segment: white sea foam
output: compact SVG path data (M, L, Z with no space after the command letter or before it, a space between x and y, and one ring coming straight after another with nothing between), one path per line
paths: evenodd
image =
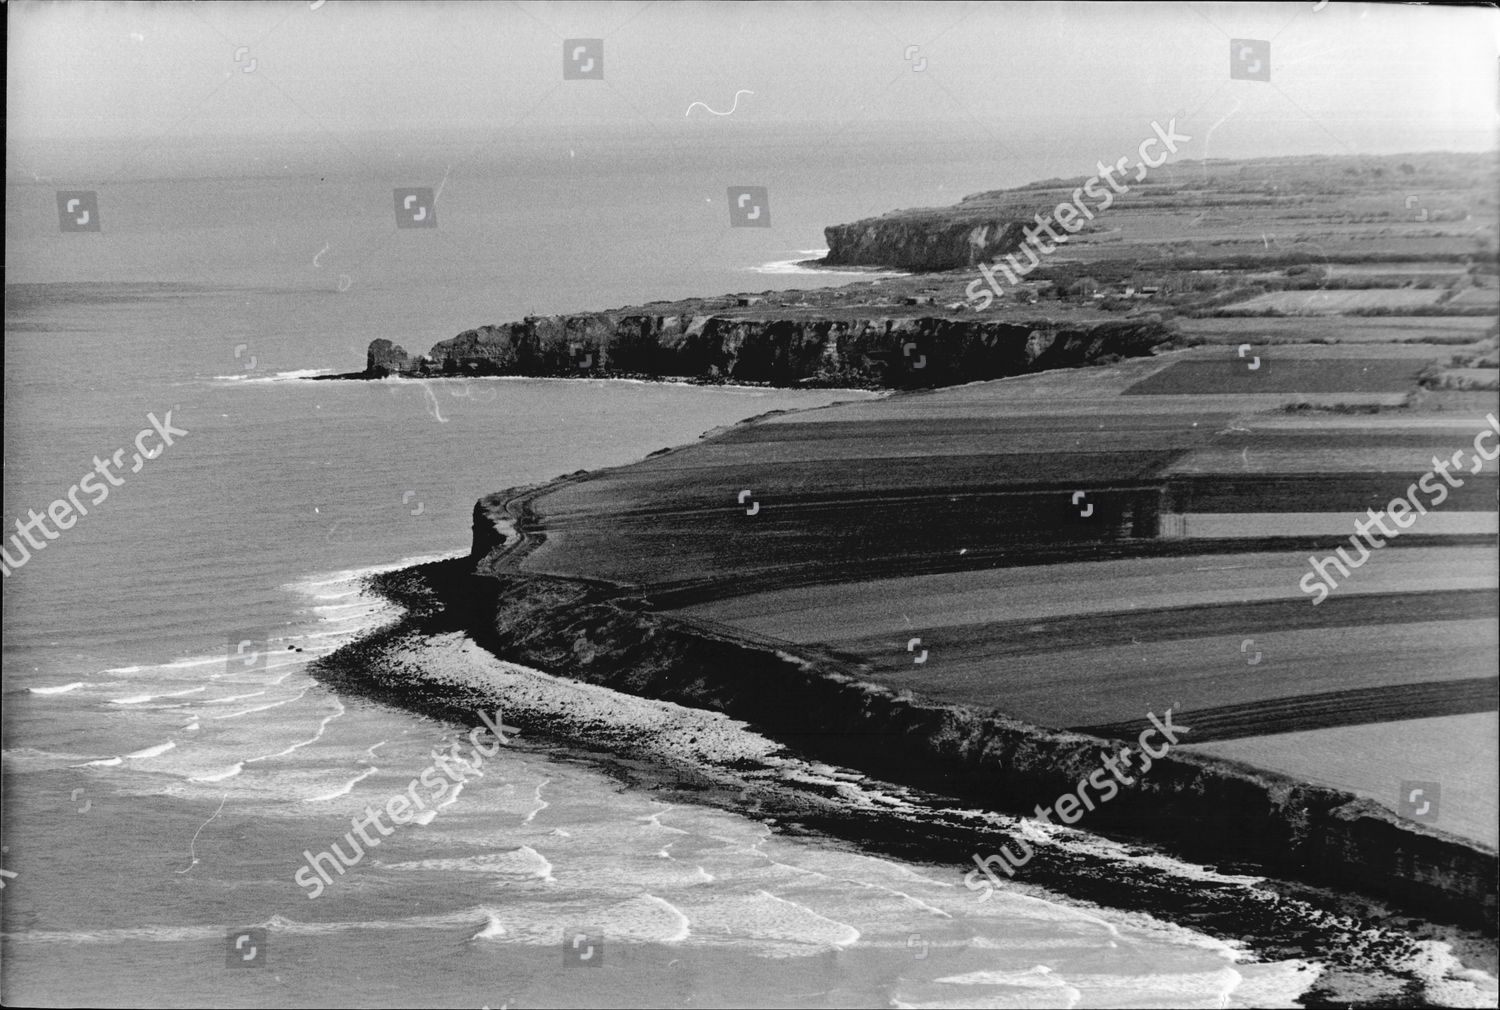
M499 938L506 935L506 931L497 915L490 914L487 919L485 926L469 939L476 940Z
M466 556L465 552L411 556L395 562L384 563L317 574L285 584L283 588L314 596L313 590L331 586L348 585L368 577L415 566L441 561L452 560Z
M452 790L448 791L445 799L436 805L435 810L439 811L456 803L460 795L464 788L465 782L454 783Z
M874 269L863 267L832 267L816 265L806 265L809 261L822 259L830 251L826 249L799 250L799 255L793 258L772 261L747 268L752 272L765 275L842 275L871 280L881 278L908 276L907 272L885 269Z
M351 793L355 785L379 770L372 766L351 779L338 789L325 794L307 798L303 801L309 803L329 801Z
M83 682L73 682L68 684L51 687L34 687L27 689L30 693L42 695L53 695L66 693L85 686Z
M239 775L243 769L243 762L239 762L224 770L210 774L191 777L187 780L196 783L209 783L221 781Z
M654 812L648 815L638 816L636 820L644 822L657 829L685 835L690 833L682 829L662 824L659 817L675 808L669 805L663 810Z
M222 698L207 701L204 705L220 705L247 698L262 696L266 694L267 690L260 691L237 695L233 695Z
M142 759L155 757L174 749L176 745L172 740L165 743L146 748L124 755L125 758L134 759Z
M315 379L319 376L338 374L336 370L327 368L310 368L280 372L267 376L252 376L248 374L233 374L213 376L213 383L221 386L269 384Z
M381 865L382 869L405 872L438 871L443 872L488 874L505 877L532 878L545 881L552 881L553 864L530 846L521 845L511 849L470 856L407 861Z
M851 925L825 916L801 903L780 897L762 888L748 894L722 893L704 897L701 903L694 904L691 913L699 935L718 934L738 936L754 940L818 949L833 947L848 947L859 940L860 932Z
M528 813L522 822L524 824L531 824L538 813L548 808L551 804L542 799L541 791L544 786L548 784L552 780L548 779L538 783L535 788L535 801L537 805Z
M105 669L105 673L133 673L188 669L209 665L223 665L226 661L224 654L209 656L195 656L160 664L138 665Z
M212 717L213 721L217 721L238 718L251 714L275 708L298 701L312 686L301 690L296 696L272 703L222 715Z
M642 896L644 900L652 902L672 916L677 925L676 929L666 936L661 938L661 942L674 943L679 943L687 940L691 933L689 919L679 908L664 899L648 893Z
M1434 940L1418 941L1418 953L1409 960L1408 966L1416 976L1422 979L1427 998L1433 1005L1452 1007L1496 1007L1500 986L1495 976L1479 969L1465 968L1455 956L1449 944Z
M316 742L321 739L329 723L344 714L345 710L343 705L335 700L338 711L324 718L319 724L313 736L306 740L297 742L282 750L274 753L250 759L246 763L253 763L270 760L288 755L301 748ZM196 722L192 728L196 728Z
M180 691L158 694L145 694L110 700L110 704L125 706L141 704L159 698L173 698L202 692L206 690L206 685Z

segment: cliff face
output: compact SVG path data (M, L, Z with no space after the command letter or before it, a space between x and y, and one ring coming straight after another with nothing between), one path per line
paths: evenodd
M924 387L1015 375L1029 371L1094 363L1109 357L1144 356L1172 335L1161 321L1140 319L1069 324L910 317L764 319L723 314L679 315L591 313L526 319L522 322L472 329L432 347L429 367L443 374L570 375L603 373L654 376L694 376L712 380L793 385ZM414 375L425 363L380 339L370 344L368 376L378 368Z
M575 580L505 572L493 523L504 511L505 495L495 495L476 505L474 554L478 570L455 599L474 638L503 657L627 693L725 713L820 759L985 806L1024 811L1069 791L1099 765L1100 740L1076 733L1046 730L982 710L928 702L860 680L858 669L814 650L751 640L684 619L647 612ZM1090 815L1089 829L1145 838L1212 865L1247 859L1290 878L1363 892L1425 914L1489 930L1495 929L1496 862L1492 851L1399 818L1379 805L1343 792L1177 749L1154 763L1151 774Z
M830 265L856 265L881 266L914 271L936 271L967 267L1016 250L1023 239L1023 229L1032 223L1029 219L950 220L912 216L884 216L824 228L829 250L824 262Z

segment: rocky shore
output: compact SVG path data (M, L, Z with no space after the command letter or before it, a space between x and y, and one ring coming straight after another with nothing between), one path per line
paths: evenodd
M336 689L467 725L476 710L501 707L531 745L552 744L666 800L705 803L759 818L781 831L839 837L865 850L951 869L955 882L982 855L1030 842L1036 853L1008 886L1134 910L1231 942L1250 960L1304 960L1322 969L1304 1005L1375 1006L1431 986L1464 965L1496 971L1487 929L1448 924L1447 905L1425 894L1375 899L1333 859L1333 838L1346 839L1356 857L1370 864L1390 820L1343 797L1220 761L1181 758L1098 835L1054 829L1040 835L1019 807L1029 790L1071 789L1069 777L1095 762L1101 740L1046 731L995 715L922 704L853 682L828 659L653 619L607 588L547 577L486 574L508 551L503 546L478 568L471 556L377 576L373 587L407 609L396 624L319 662L318 677ZM1451 840L1399 832L1415 859L1453 879L1465 860ZM1250 853L1265 844L1286 845L1288 859L1315 859L1315 871L1268 879ZM1234 825L1260 828L1261 838L1237 843L1230 836ZM526 542L504 532L477 545L509 542L512 557ZM1191 852L1207 869L1172 859L1173 851ZM493 530L488 514L475 513L481 527Z

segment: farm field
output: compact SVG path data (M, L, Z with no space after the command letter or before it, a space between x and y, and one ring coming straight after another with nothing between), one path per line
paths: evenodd
M1316 359L1247 352L1218 360L1180 360L1125 390L1126 395L1310 393L1397 393L1411 389L1421 368L1416 358L1338 358Z
M1500 312L1500 290L1492 288L1466 288L1458 292L1450 299L1445 304L1460 308L1484 308Z
M1494 553L1496 470L1473 475L1415 536L1379 553L1317 607L1299 586L1311 556L1345 540L1364 506L1382 504L1487 424L1476 414L1285 415L1278 408L1315 388L1342 399L1371 389L1404 399L1441 349L1417 345L1333 348L1293 345L1274 351L1248 379L1240 355L1200 348L1102 368L1046 373L776 416L718 432L694 445L547 488L530 503L547 536L520 562L524 571L604 579L653 607L713 630L823 650L845 658L875 682L937 701L990 707L1037 724L1123 736L1147 713L1170 705L1196 713L1202 741L1495 710L1499 560Z
M1323 777L1391 805L1391 781L1420 778L1464 783L1474 764L1495 765L1500 643L1500 463L1467 470L1445 503L1347 577L1318 605L1300 585L1313 559L1345 546L1367 508L1382 508L1455 450L1470 450L1500 394L1428 388L1442 372L1463 373L1492 350L1498 320L1484 315L1341 316L1360 309L1428 307L1449 293L1442 287L1272 291L1220 311L1284 311L1288 316L1171 317L1180 338L1146 356L769 415L630 465L514 492L507 506L534 534L504 564L521 572L587 579L597 592L719 639L739 639L835 662L852 675L927 701L992 709L1031 723L1106 737L1134 737L1149 712L1173 707L1204 750L1314 781ZM1150 269L1107 273L1105 267L1171 257L1174 284L1117 310L1143 319L1211 276L1226 289L1256 271L1284 280L1290 262L1323 263L1345 281L1404 273L1442 283L1468 271L1453 250L1473 247L1472 226L1409 222L1374 199L1351 222L1316 221L1249 184L1232 206L1183 208L1181 190L1202 182L1180 167L1142 187L1098 231L1082 233L1048 266L1101 274L1083 291L1158 283ZM892 282L936 299L932 314L954 318L971 270L955 270ZM1013 322L1046 311L1061 325L1101 318L1075 287L1072 300L997 306L995 318ZM1462 746L1387 748L1381 734L1416 742L1420 726L1462 727ZM1379 772L1326 758L1341 742ZM1443 826L1487 839L1475 817L1455 817ZM1377 226L1383 255L1399 247L1400 262L1368 263ZM872 319L912 312L893 304L866 307ZM818 310L798 299L788 317ZM1247 260L1229 271L1208 263ZM862 297L848 288L829 302Z
M823 642L837 647L849 641L886 637L906 648L901 632L1017 621L1034 622L1152 610L1284 601L1302 604L1293 611L1314 612L1297 582L1307 570L1307 554L1293 549L1131 558L1105 562L1087 561L865 580L839 586L837 594L817 585L745 593L675 610L683 616L735 625L759 634L799 643ZM1361 578L1339 589L1339 596L1360 597L1372 594L1493 591L1500 587L1500 561L1478 565L1474 546L1394 548L1381 554L1380 563L1361 570Z
M948 702L963 702L995 708L1034 723L1125 736L1146 723L1146 714L1168 708L1199 716L1194 741L1235 738L1286 730L1493 708L1495 701L1497 635L1494 609L1481 599L1458 598L1442 601L1394 594L1334 608L1333 598L1315 610L1306 598L1290 602L1142 611L1069 635L1066 621L961 626L845 643L845 650L868 658L870 680ZM929 657L919 666L905 646L916 636ZM1407 655L1418 648L1426 660L1414 669ZM1287 630L1281 619L1301 620L1305 626ZM1452 620L1412 621L1429 614Z
M1380 308L1396 309L1424 307L1436 304L1445 293L1441 288L1376 288L1372 289L1303 290L1267 292L1218 310L1223 314L1246 313L1273 311L1288 314L1335 314L1352 310Z
M1241 342L1268 343L1332 342L1337 343L1389 343L1426 341L1436 343L1471 343L1496 329L1495 319L1481 316L1424 316L1379 316L1357 317L1333 316L1303 316L1292 319L1269 317L1227 317L1181 318L1175 322L1185 334L1213 342L1236 344ZM1460 293L1467 296L1473 288Z
M1496 798L1500 791L1500 766L1491 761L1473 760L1474 755L1494 752L1496 739L1500 737L1500 715L1487 712L1276 734L1201 744L1187 744L1187 749L1240 761L1368 797L1400 813L1403 788L1432 782L1438 785L1434 826L1495 846L1500 843Z
M1385 263L1332 263L1326 268L1328 279L1417 276L1422 277L1458 277L1466 274L1467 270L1465 264L1434 262L1413 261Z
M1367 519L1366 512L1357 511L1344 514L1321 512L1297 512L1183 513L1173 517L1175 524L1163 535L1218 541L1237 538L1256 540L1280 537L1323 536L1338 540L1352 535L1357 523ZM1500 531L1500 518L1492 511L1443 511L1421 517L1409 533L1448 536L1492 536Z

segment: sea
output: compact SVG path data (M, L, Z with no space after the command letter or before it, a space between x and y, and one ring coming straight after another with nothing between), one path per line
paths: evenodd
M983 902L961 884L964 868L867 852L849 841L783 832L748 813L669 800L514 724L510 741L424 822L402 827L314 899L294 878L306 857L340 841L366 807L384 807L469 729L335 692L309 674L309 663L396 618L395 607L366 588L366 575L468 551L472 503L484 493L629 461L747 417L875 394L591 379L315 381L312 376L361 369L368 341L382 336L417 352L474 325L665 298L860 283L869 277L796 265L823 250L822 225L1025 180L1045 165L996 167L986 138L744 133L721 143L708 131L643 142L639 130L603 129L563 136L191 141L7 148L4 406L4 529L77 497L24 560L8 536L3 595L3 1001L10 1006L1290 1006L1318 977L1318 965L1258 960L1236 946L1136 911L1099 907L1019 884ZM438 228L396 229L391 194L400 185L434 188ZM730 228L726 186L767 185L772 228ZM95 192L99 231L62 232L56 192Z

